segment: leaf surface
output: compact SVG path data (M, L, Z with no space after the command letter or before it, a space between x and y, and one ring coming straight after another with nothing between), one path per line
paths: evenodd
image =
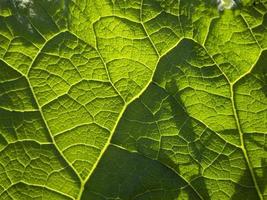
M237 2L234 8L229 9L209 0L203 1L142 0L124 1L97 0L93 1L3 0L0 4L0 188L0 199L89 200L122 200L231 199L267 199L267 155L266 151L267 117L267 14L267 2L263 0L253 5L251 2Z

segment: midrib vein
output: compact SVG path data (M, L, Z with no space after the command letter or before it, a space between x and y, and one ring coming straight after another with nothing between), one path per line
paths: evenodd
M90 178L92 174L93 174L99 163L103 155L104 154L111 143L112 138L119 123L123 115L129 104L130 104L142 95L152 81L152 79L156 70L154 70L152 74L150 79L145 87L134 97L129 101L125 103L117 119L111 132L110 133L109 137L105 145L102 149L99 155L90 172L86 179L83 181L82 182L82 186L78 197L77 200L80 200L82 196L83 190L84 192L84 187L86 183ZM157 59L160 60L160 58Z
M142 21L142 9L141 7L140 16L140 23L142 26L146 35L152 46L155 52L158 57L157 62L156 60L155 68L152 72L151 76L144 88L134 97L129 101L127 102L124 101L125 103L111 131L107 141L101 151L98 157L86 179L83 179L85 180L81 182L81 187L77 200L80 200L82 196L84 189L85 184L87 183L91 176L94 172L98 165L102 157L111 143L112 138L118 125L118 124L122 117L129 104L130 104L135 100L140 97L148 87L150 83L151 83L154 76L155 70L156 72L156 67L161 57L157 49L149 35ZM107 68L103 58L101 54L98 50L97 46L98 46L96 42L96 48L100 57L102 61L105 66L108 77L109 75L109 71L108 73ZM143 1L144 0L141 0L141 6L142 8ZM113 84L109 76L109 81L111 82L112 86ZM120 93L119 93L116 88L117 93L120 95ZM96 34L94 30L95 36Z
M244 134L241 127L239 118L237 112L237 110L234 98L234 94L233 87L235 85L230 83L231 101L233 111L237 127L239 133L241 146L240 146L244 155L244 157L246 161L254 184L257 192L260 199L261 200L263 200L263 196L262 195L258 184L257 181L256 177L249 159L246 148L244 142Z
M84 192L84 187L86 183L90 178L92 174L93 174L99 163L103 155L106 151L111 142L113 136L118 125L118 124L122 117L129 104L130 104L142 95L152 81L154 74L156 70L156 68L155 68L152 73L150 79L147 83L147 84L138 94L129 101L125 103L114 125L112 130L111 131L108 139L105 145L102 149L99 155L90 172L86 179L83 181L82 182L82 186L78 197L77 200L80 200L82 196L83 190ZM160 59L160 57L159 56L155 66L157 66Z

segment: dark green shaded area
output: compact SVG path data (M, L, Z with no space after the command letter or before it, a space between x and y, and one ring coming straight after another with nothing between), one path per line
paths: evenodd
M164 166L158 162L144 157L136 153L132 153L118 147L111 145L101 160L95 172L89 181L85 186L84 192L81 199L86 200L92 199L99 200L109 199L124 200L132 199L133 200L145 200L149 199L162 200L160 199L169 200L175 199L179 196L185 198L190 195L194 199L200 199L197 195L180 176L170 169Z

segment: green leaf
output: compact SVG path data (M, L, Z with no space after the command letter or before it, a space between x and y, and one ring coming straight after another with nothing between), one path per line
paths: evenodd
M98 0L93 1L59 0L1 0L0 5L0 199L11 200L41 199L46 200L176 200L184 199L193 200L241 199L256 200L267 199L267 31L267 0L251 1L171 0Z

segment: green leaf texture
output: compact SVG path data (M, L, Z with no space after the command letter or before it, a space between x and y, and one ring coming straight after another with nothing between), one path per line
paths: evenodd
M23 0L0 0L0 200L228 200L263 200L267 198L267 1L236 1L234 7L222 9L215 0ZM230 2L221 1L222 6Z

